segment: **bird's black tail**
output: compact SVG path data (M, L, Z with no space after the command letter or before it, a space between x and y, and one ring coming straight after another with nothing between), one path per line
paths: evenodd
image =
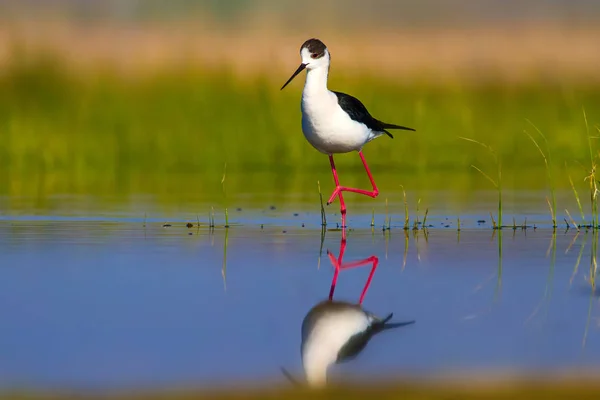
M415 129L403 126L396 125L387 123L383 123L383 127L386 129L397 129L404 130L415 131Z
M393 135L385 129L397 129L404 130L415 131L415 129L407 127L381 122L383 121L377 121L379 122L383 132L389 136L391 138L393 138Z

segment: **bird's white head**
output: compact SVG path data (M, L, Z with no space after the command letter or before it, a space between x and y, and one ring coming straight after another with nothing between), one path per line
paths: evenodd
M281 89L285 88L297 75L305 69L309 70L313 70L321 68L329 68L330 60L330 54L325 44L318 39L313 38L304 42L300 49L301 63L297 70L294 73L282 87Z
M324 43L317 39L309 39L301 46L300 52L302 63L306 65L306 69L310 70L320 68L329 68L330 55L328 50Z

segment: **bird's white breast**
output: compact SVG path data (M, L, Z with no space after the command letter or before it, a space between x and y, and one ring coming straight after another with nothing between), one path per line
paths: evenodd
M302 115L302 128L304 135L311 145L324 154L343 153L360 150L372 135L371 130L361 123L354 121L339 105L335 94L326 89L325 90L312 93L306 89L303 93L301 105Z

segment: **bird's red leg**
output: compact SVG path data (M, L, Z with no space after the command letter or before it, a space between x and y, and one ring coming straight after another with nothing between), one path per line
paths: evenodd
M336 182L336 188L330 198L327 204L331 204L336 196L341 196L341 193L344 191L357 193L369 196L374 198L378 196L379 192L369 168L363 155L362 151L359 151L359 155L364 166L372 186L372 191L341 186L337 182L337 175L334 171ZM333 160L330 155L330 159L333 164Z
M329 200L327 204L331 204L335 196L339 196L340 202L340 211L342 218L342 232L345 238L346 218L346 208L342 193L340 190L341 186L340 185L339 180L332 154L329 158L333 176L336 187L333 194Z

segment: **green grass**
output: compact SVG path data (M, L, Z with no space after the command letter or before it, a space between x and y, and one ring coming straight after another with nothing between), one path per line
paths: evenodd
M288 193L305 193L309 203L315 180L328 183L322 187L328 193L332 180L326 157L309 146L301 132L299 107L301 82L279 91L288 71L241 79L225 71L217 74L196 70L177 70L127 79L101 72L78 76L52 60L42 59L32 62L17 62L0 72L0 195L34 197L40 210L51 206L47 197L66 193L110 196L115 202L128 202L132 194L151 194L155 202L176 205L191 197L220 206L224 200L221 182L223 165L227 164L227 201L242 193L264 193L271 201ZM365 146L365 153L381 191L396 191L400 181L407 190L450 189L463 193L486 186L470 165L488 166L488 152L457 139L460 135L491 146L502 160L502 180L510 188L545 188L539 178L546 169L522 132L530 119L547 139L547 155L552 151L554 165L588 165L586 153L591 146L591 134L600 120L600 87L548 84L541 81L519 86L494 86L430 85L422 81L407 85L367 76L345 76L339 71L332 78L330 86L360 97L377 118L416 128L416 132L396 134L394 140L382 137ZM355 154L336 156L336 162L344 185L363 187L368 181ZM571 171L578 188L583 176L580 170L558 169L552 177L557 189L570 187L566 174ZM583 120L581 108L589 111Z

